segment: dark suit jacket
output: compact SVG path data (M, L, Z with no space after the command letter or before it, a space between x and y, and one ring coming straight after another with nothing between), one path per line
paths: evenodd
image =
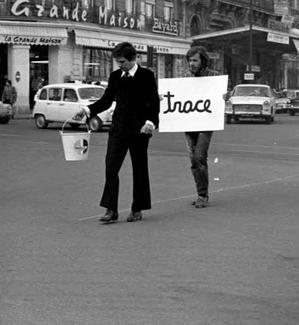
M153 122L156 127L158 127L159 121L159 114L160 102L156 83L153 72L150 70L139 66L134 76L135 77L121 77L122 72L120 69L111 73L106 91L105 92L101 99L89 106L90 112L90 117L94 116L110 107L113 101L116 101L116 106L113 114L112 123L110 130L110 134L139 134L142 127L147 120Z

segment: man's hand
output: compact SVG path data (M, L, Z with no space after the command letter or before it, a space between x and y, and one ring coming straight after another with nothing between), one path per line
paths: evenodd
M82 110L75 114L72 118L73 120L80 121L85 117L83 116L87 116L87 112L83 109Z
M141 129L141 133L149 134L153 134L152 133L154 129L154 127L150 124L145 123L143 127Z

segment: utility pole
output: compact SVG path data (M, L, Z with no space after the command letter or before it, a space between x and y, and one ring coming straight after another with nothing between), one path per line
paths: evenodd
M251 74L252 70L252 59L253 43L252 26L252 0L248 0L250 1L249 4L249 63L249 71Z

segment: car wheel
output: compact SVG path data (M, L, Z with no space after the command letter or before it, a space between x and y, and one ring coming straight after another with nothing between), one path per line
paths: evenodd
M0 118L0 123L3 124L7 124L8 123L10 118L8 117L2 117L4 118Z
M234 120L237 124L240 120L239 117L234 117Z
M38 128L43 129L47 128L48 124L48 123L44 116L42 115L36 115L35 118L35 123L37 127Z
M99 131L102 127L103 122L102 121L99 117L93 117L89 120L88 124L91 131L95 132Z
M80 124L76 123L69 123L70 127L75 130L79 128L80 126Z
M290 116L294 116L295 114L296 113L292 110L290 110L289 113Z

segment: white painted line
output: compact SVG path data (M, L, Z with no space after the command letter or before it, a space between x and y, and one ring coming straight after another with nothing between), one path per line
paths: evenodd
M285 177L277 178L270 180L262 182L258 182L249 184L246 184L235 186L223 188L210 192L212 193L217 193L227 191L243 189L261 185L265 185L273 183L282 181L296 177L299 177L299 174L293 174L295 175L290 175ZM194 196L196 195L192 194L191 195L187 195L174 198L171 199L159 200L152 203L153 205L161 203L174 201L189 198L196 197ZM102 214L98 215L86 217L84 217L77 220L79 221L83 221L100 217ZM130 209L123 209L118 212L125 212L130 211Z

